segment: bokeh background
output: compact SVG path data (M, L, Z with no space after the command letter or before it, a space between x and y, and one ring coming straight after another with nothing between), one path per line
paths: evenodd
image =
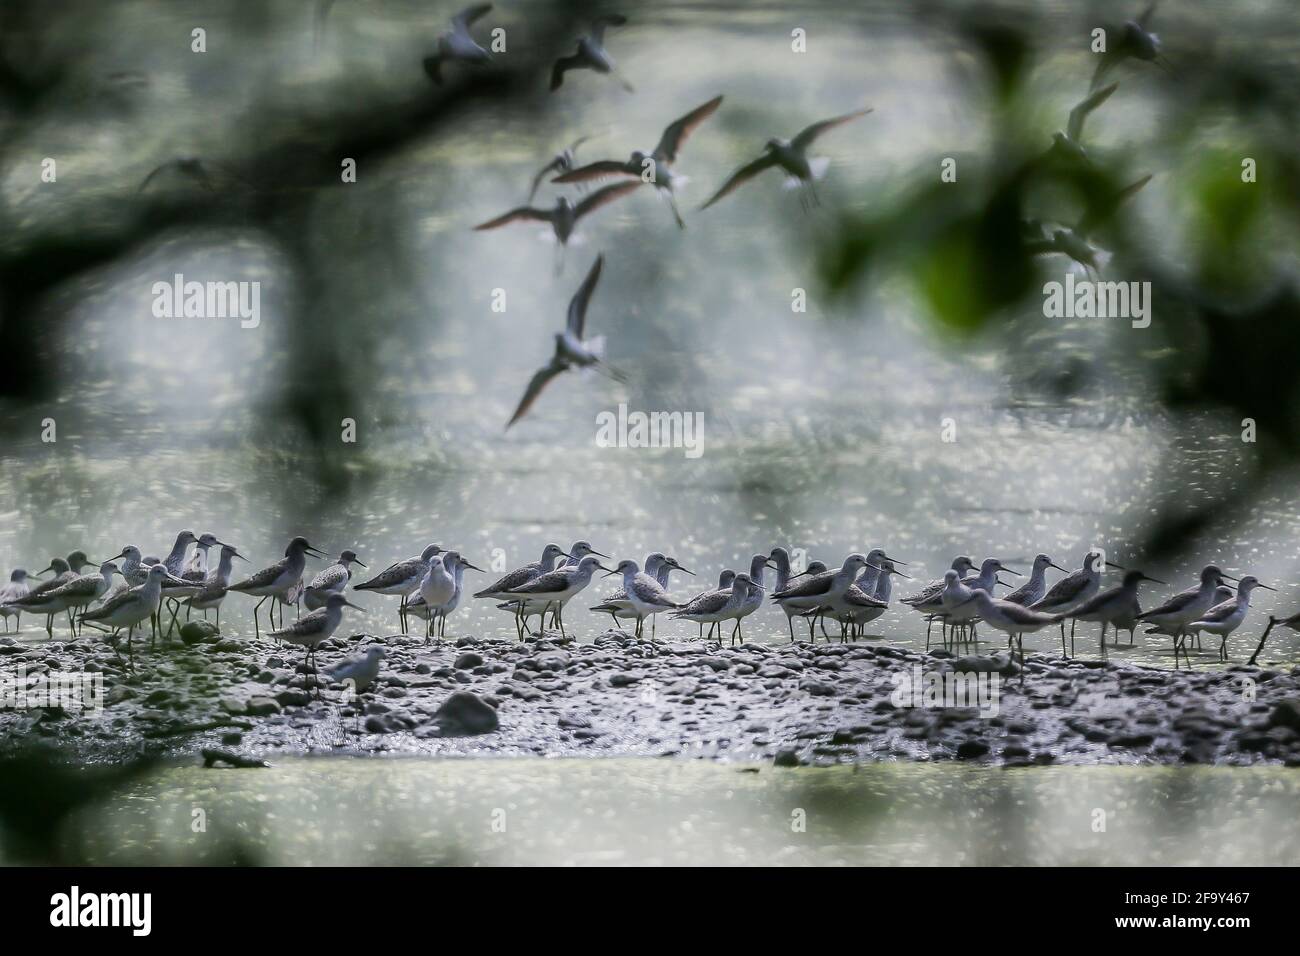
M512 567L580 536L619 558L665 549L706 579L780 543L834 563L848 551L884 545L928 580L960 552L1025 567L1039 549L1074 568L1091 545L1181 587L1209 559L1279 587L1259 607L1289 615L1300 601L1296 455L1297 75L1294 9L1288 1L1166 3L1153 15L1168 67L1129 60L1109 73L1121 86L1086 126L1093 174L1036 162L1096 69L1089 31L1137 16L1133 3L658 4L637 8L606 42L635 93L591 72L572 73L555 95L545 89L551 60L569 51L598 6L524 0L498 5L474 30L507 29L508 52L483 69L454 66L438 89L419 66L457 6L423 1L9 2L0 11L0 569L39 567L77 547L105 557L129 542L161 555L179 528L216 531L263 566L298 532L332 553L350 546L374 569L434 542ZM536 224L474 234L471 226L523 202L533 173L578 135L584 162L653 146L665 124L720 92L727 100L682 151L684 232L648 188L595 214L559 277ZM1153 282L1153 323L1141 330L1121 320L1043 318L1042 283L1065 279L1066 260L1028 256L1020 219L1073 221L1094 198L1147 172L1154 177L1096 236L1113 255L1106 278ZM865 105L875 112L818 143L833 164L810 214L771 172L702 214L696 207L767 139ZM629 382L565 375L509 433L502 428L532 372L547 360L570 297L597 251L608 259L587 320ZM196 280L261 281L262 323L152 317L152 284L179 272ZM623 402L633 409L703 412L705 453L596 448L596 415ZM478 602L453 616L447 633L510 634L510 619ZM916 616L892 609L873 629L892 641L924 640ZM784 640L785 617L765 608L746 629L752 639ZM375 596L359 629L391 627L395 602ZM1243 660L1263 625L1259 611L1230 645ZM1130 659L1168 663L1165 643L1137 643ZM250 601L231 596L222 623L244 628ZM1298 644L1278 633L1264 659L1295 660ZM578 636L598 634L604 620L569 614ZM939 183L942 158L957 159L958 182ZM358 182L340 182L342 158L357 160ZM207 53L190 52L192 28L207 30ZM342 418L358 422L358 442L340 442ZM57 160L57 183L40 182L43 158ZM1257 160L1258 182L1240 182L1244 157ZM45 417L57 420L57 443L40 442ZM791 52L793 29L806 30L807 52ZM791 311L792 290L807 291L807 312ZM1242 442L1243 418L1254 419L1258 441ZM506 312L491 310L494 289L506 290Z

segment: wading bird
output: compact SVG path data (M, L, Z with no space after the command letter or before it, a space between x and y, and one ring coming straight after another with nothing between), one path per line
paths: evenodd
M351 566L355 564L363 568L367 567L351 549L345 549L340 554L337 562L321 570L306 587L303 593L303 603L309 611L314 611L324 606L330 594L343 592L352 576Z
M306 673L315 678L315 655L318 648L333 635L341 622L343 606L365 611L353 604L341 593L333 593L329 597L324 607L306 614L284 627L270 632L269 636L304 648ZM314 680L316 695L320 696L319 679Z
M428 569L431 560L443 550L437 544L429 544L421 554L393 564L363 583L355 585L354 591L370 591L386 595L400 595L402 600L399 605L399 622L403 632L407 631L406 610L409 599L419 590L421 582Z
M295 536L286 548L284 558L272 565L256 572L245 580L229 586L228 590L261 598L254 608L255 634L260 634L258 619L258 610L269 599L284 601L292 590L300 585L305 566L307 556L326 557L324 553L315 548L302 536ZM268 613L269 620L276 606L273 602Z

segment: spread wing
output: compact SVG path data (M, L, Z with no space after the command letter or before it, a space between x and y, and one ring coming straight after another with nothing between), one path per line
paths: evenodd
M1081 218L1075 232L1082 237L1086 236L1114 214L1123 203L1142 189L1152 177L1152 173L1147 175L1091 206Z
M544 178L549 174L559 169L561 160L557 157L541 169L533 178L528 198L530 204L536 192Z
M627 21L625 16L617 14L609 14L595 19L592 24L591 35L594 40L599 44L603 42L603 37L605 29L610 26L620 26L625 25Z
M596 258L588 274L571 301L568 309L567 320L567 329L579 339L583 339L587 308L595 288L599 280L603 266L603 254L599 254Z
M480 224L474 227L474 231L481 231L494 229L512 222L524 220L532 220L550 222L551 217L549 212L530 207L519 207L496 218Z
M555 184L564 184L591 181L616 176L630 176L639 179L639 174L629 169L626 163L615 160L606 160L591 163L564 173L552 180Z
M723 185L701 208L706 209L760 173L775 165L775 158L770 154L766 153L757 159L735 171Z
M583 68L586 64L585 57L580 53L576 53L570 56L557 59L552 68L550 84L550 90L554 91L562 85L564 73L570 69Z
M832 129L866 115L873 110L868 108L815 123L800 132L791 143L793 147L800 150L805 149L822 135Z
M579 218L629 193L642 185L639 179L632 182L620 183L604 187L579 202L576 207L576 217Z
M1114 83L1091 94L1078 104L1070 111L1067 129L1067 134L1075 143L1079 143L1085 121L1089 114L1098 107L1115 92L1119 83Z
M526 414L544 389L553 379L566 370L568 365L557 356L552 358L551 362L538 371L531 379L519 404L506 426L507 430Z
M492 8L492 4L479 4L465 9L456 15L452 20L453 25L467 30L469 26L488 13Z
M676 161L678 151L697 126L714 113L723 100L723 96L719 95L691 111L668 126L664 131L654 153L671 163Z
M1156 9L1157 3L1153 0L1138 18L1136 22L1144 30L1149 30L1150 21Z

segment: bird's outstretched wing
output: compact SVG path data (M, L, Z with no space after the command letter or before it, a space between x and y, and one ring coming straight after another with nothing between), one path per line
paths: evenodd
M562 85L565 72L572 69L581 68L586 64L585 57L578 52L570 56L557 59L552 68L549 90L555 91Z
M1062 251L1057 248L1054 240L1050 239L1035 239L1023 242L1023 249L1027 255L1032 256L1050 255Z
M1153 0L1146 8L1143 12L1137 19L1137 24L1145 31L1149 31L1149 27L1151 19L1156 9L1157 3Z
M735 171L723 185L700 209L706 209L760 173L776 164L775 158L769 153L765 154Z
M678 151L697 126L716 111L723 100L723 96L719 95L693 110L666 127L656 148L655 153L671 163L676 161Z
M576 217L580 218L600 207L621 197L640 187L642 183L639 179L631 182L620 183L604 187L594 192L579 202L575 208Z
M203 162L195 158L183 158L168 161L160 165L151 171L140 184L137 191L141 193L145 192L150 183L158 176L170 171L177 171L179 174L193 178L204 190L212 191L216 188L216 184Z
M550 216L548 212L531 207L519 207L496 218L480 224L474 227L474 231L481 231L493 229L515 221L526 220L532 220L550 222Z
M511 418L505 426L507 430L527 413L543 390L552 380L567 369L567 363L555 355L548 364L534 374L527 387L524 394Z
M560 168L562 160L558 157L545 166L534 176L528 196L528 201L531 202L542 181L546 176Z
M599 280L603 266L603 254L597 256L588 274L570 302L567 315L567 329L579 339L583 338L587 308L595 288Z
M1118 87L1118 83L1114 83L1092 93L1070 111L1067 129L1067 136L1078 145L1083 129L1084 123L1089 114L1093 111L1112 95Z
M1151 180L1153 174L1148 174L1115 193L1095 203L1084 213L1074 231L1081 236L1086 236L1114 214L1120 205L1139 191Z
M591 181L616 176L627 176L639 178L639 173L629 169L626 163L618 160L606 160L591 163L566 172L551 181L557 184L565 184Z
M610 26L621 26L626 24L627 20L625 16L617 14L609 14L595 19L592 24L591 32L591 36L598 44L602 43L605 29Z
M797 149L804 149L827 131L866 115L872 111L871 107L815 123L801 131L792 141L792 145Z
M492 8L492 3L475 5L465 9L452 18L452 24L457 27L466 30L476 21L489 12Z

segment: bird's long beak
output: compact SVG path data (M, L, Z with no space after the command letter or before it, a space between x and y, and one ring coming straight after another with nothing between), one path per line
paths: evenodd
M115 561L119 558L123 558L126 556L124 551L106 560L111 561Z
M908 563L891 557L886 555L886 559L897 565L908 566Z
M482 572L484 570L467 561L462 561L465 567L478 571Z
M1058 565L1053 562L1049 562L1049 567L1050 567L1068 574L1070 572L1066 569Z
M1143 574L1143 579L1150 582L1165 585L1166 582L1154 578L1147 575Z
M358 559L354 559L354 563L364 568L368 568L368 565Z
M750 585L755 588L762 590L767 590L766 586L756 583L751 580Z
M1106 566L1120 570L1125 571L1128 569L1123 566L1108 560L1104 562Z
M310 554L316 557L323 558L327 558L329 555L310 545L305 548L306 553Z
M1008 572L1017 576L1024 576L1023 573L1007 567L1002 565L999 570Z
M867 562L866 565L868 567L874 569L878 571L884 571L884 569L877 565Z
M31 576L39 578L42 575L54 569L54 567L51 563L51 565L39 572Z
M348 606L360 611L365 612L366 609L350 602L345 600L344 603Z
M1224 579L1230 581L1239 581L1239 578L1234 577L1223 573L1219 575Z
M906 579L912 579L912 576L900 571L895 568L893 573Z
M236 557L243 561L248 562L247 558L235 550L233 548L231 552L232 557Z
M1277 589L1267 585L1261 583L1257 583L1257 587L1273 591L1277 591Z
M696 573L682 566L674 560L672 563L672 567L694 577Z
M596 551L593 549L591 553L597 556L609 558L612 556Z

